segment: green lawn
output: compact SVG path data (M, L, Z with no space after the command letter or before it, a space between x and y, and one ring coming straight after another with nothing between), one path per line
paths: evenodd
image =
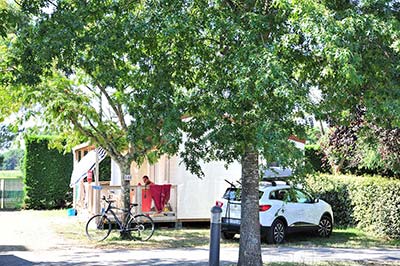
M22 178L22 172L19 170L0 170L0 179L11 179Z
M359 261L361 262L353 261L322 261L318 262L314 262L310 263L304 262L280 262L264 263L265 266L396 266L400 265L396 262L370 261Z
M326 247L349 248L364 248L377 247L388 248L386 247L400 248L400 240L392 240L380 237L375 236L360 229L354 228L335 228L330 238L323 238L302 234L289 235L285 244L285 245L296 246L317 246Z
M86 238L85 231L85 227L86 221L80 221L75 217L67 217L65 211L53 211L52 215L65 216L65 219L72 219L73 223L56 227L57 232L67 238L74 239L83 245L104 248L124 248L128 249L135 248L171 248L194 247L208 247L209 243L209 228L189 228L177 229L158 226L152 238L148 242L120 240L118 231L114 230L106 240L102 242L91 242ZM284 246L301 247L330 247L353 248L368 248L372 247L387 248L400 248L400 240L391 240L377 237L371 234L355 228L334 229L331 238L322 238L315 236L304 234L289 235ZM239 238L237 237L232 240L221 240L221 247L235 247L239 246ZM263 243L261 247L269 247L270 245ZM45 211L42 215L47 215Z

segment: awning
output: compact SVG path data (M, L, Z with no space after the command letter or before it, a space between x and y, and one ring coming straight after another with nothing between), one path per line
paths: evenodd
M101 162L106 156L107 155L104 149L100 148L96 149L88 152L78 163L74 168L71 176L70 187L72 187L79 182L79 181L87 176L87 172L94 169L96 164L96 151L98 152L99 162Z

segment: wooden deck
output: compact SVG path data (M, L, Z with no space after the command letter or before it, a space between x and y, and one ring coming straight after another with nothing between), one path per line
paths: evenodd
M77 202L73 205L77 210L79 216L83 218L89 217L97 213L101 212L101 210L107 206L107 203L100 199L104 196L115 201L112 205L118 208L122 208L123 206L121 199L121 186L110 186L108 182L100 182L101 190L95 190L92 185L85 184L87 195L84 196L88 198L83 201ZM143 211L142 200L142 191L143 187L134 185L130 189L130 195L131 203L135 203L139 205L133 208L133 213L141 213L149 215L156 223L177 222L177 185L171 185L170 198L163 211L159 213L155 210L153 202L150 210ZM97 202L96 192L100 194L98 198L101 201ZM116 214L121 216L121 213Z

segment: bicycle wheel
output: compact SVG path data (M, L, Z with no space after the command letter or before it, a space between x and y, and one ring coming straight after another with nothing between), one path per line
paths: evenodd
M137 215L136 215L131 219L129 227L129 231L131 231L133 237L138 240L145 241L149 240L152 236L154 232L154 223L152 219L148 216L141 214Z
M90 240L101 241L107 238L111 231L112 227L110 220L106 216L100 215L95 215L91 218L90 218L86 225L86 234L87 236Z

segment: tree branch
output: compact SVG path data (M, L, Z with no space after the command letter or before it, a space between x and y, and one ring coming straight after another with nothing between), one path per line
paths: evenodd
M105 146L109 147L111 152L117 157L120 157L121 154L119 153L117 148L113 145L112 146L112 142L107 141L108 139L107 135L102 131L97 128L91 121L87 116L85 116L89 124L94 131L105 140L104 143Z
M53 1L49 0L48 0L48 4L49 2L53 7L58 8L58 4L57 6Z
M72 123L83 135L87 136L92 139L100 145L112 156L113 156L120 159L121 155L115 148L111 143L106 143L106 138L100 134L104 139L104 141L103 141L89 130L84 128L77 120L74 116L69 116L69 119ZM91 127L95 129L92 124ZM98 132L97 130L94 131Z
M105 96L106 97L109 104L117 116L121 126L123 130L127 131L128 129L124 118L123 111L119 104L115 102L107 92L105 88L99 84L97 84L100 90Z

